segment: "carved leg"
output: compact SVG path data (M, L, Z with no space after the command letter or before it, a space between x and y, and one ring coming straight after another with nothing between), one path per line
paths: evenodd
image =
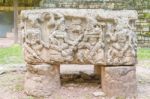
M54 92L58 90L60 87L60 83L59 66L55 65L46 64L36 65L32 65L28 64L27 67L27 72L25 76L25 84L24 88L26 93L29 95L35 96L38 97L45 97L50 95Z
M135 66L121 66L119 67L102 67L102 89L106 94L106 95L110 97L114 97L118 98L120 97L121 99L124 98L122 99L128 98L128 97L133 99L137 94L136 95L137 90L136 81L136 70Z

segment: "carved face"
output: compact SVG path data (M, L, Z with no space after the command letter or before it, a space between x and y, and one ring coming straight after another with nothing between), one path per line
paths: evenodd
M82 20L80 19L72 19L72 28L71 26L72 33L81 33L82 29L82 25L80 24L82 24Z
M118 41L119 43L123 43L127 42L127 37L126 33L119 33L118 36Z
M65 24L60 24L57 29L57 30L64 31L66 30L66 28Z
M72 32L75 33L79 33L83 30L82 29L81 25L73 25L74 28L73 28Z
M40 30L34 29L30 29L32 30L27 30L26 39L31 43L29 44L34 44L38 42L39 40L40 42Z

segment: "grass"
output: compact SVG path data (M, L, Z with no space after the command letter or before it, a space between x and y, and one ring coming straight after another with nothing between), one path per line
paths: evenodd
M13 45L11 47L5 48L0 48L0 64L19 64L24 63L23 58L23 54L21 46L17 44ZM139 60L150 60L150 48L138 48L138 53L137 51L138 59Z
M144 13L144 18L145 18L149 19L150 17L150 13Z
M11 47L4 48L0 48L0 64L17 64L25 62L23 60L23 55L21 46L17 44L14 44L16 45L12 45Z
M150 60L150 48L138 48L137 54L138 58L138 60Z

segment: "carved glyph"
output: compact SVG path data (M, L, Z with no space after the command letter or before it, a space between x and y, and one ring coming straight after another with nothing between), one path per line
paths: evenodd
M135 21L137 18L137 13L134 11L107 11L99 9L47 9L43 10L22 11L22 22L23 26L22 30L23 34L23 38L24 54L26 62L30 64L37 64L41 63L56 64L66 63L77 64L112 65L132 65L136 63L136 36L134 30L135 30L134 25Z

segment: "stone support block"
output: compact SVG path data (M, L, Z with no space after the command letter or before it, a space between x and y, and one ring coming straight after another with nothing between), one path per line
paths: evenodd
M94 68L94 73L98 76L100 81L101 81L101 70L102 66L100 65L95 65Z
M130 98L128 99L133 99L135 98L137 94L136 95L137 90L136 79L136 70L135 66L121 66L119 67L102 67L102 89L106 94L109 97L114 97L115 99L117 98L126 99Z
M58 90L60 87L60 79L59 70L59 66L52 65L48 64L34 65L28 64L27 67L27 72L25 76L25 83L24 87L25 91L28 95L30 95L38 97L45 97L50 95L54 92Z

